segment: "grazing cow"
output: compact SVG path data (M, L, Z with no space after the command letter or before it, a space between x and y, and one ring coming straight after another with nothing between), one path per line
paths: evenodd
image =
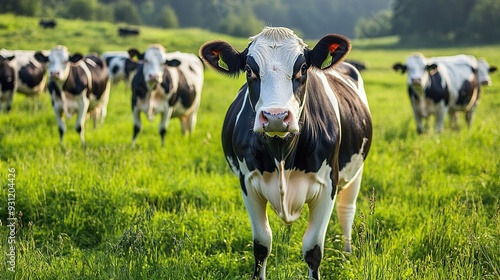
M16 90L15 86L16 72L15 68L11 65L11 61L16 57L14 56L4 56L0 53L0 110L5 110L5 112L9 112L11 109L14 93Z
M266 263L271 252L272 234L266 211L267 201L285 224L291 224L298 218L305 204L309 206L309 223L302 240L302 252L309 269L309 278L319 279L319 267L323 254L325 235L336 199L338 217L345 239L345 251L351 252L351 230L356 206L355 202L360 188L365 158L371 145L372 133L371 117L361 75L352 65L341 62L350 50L351 44L345 37L338 35L325 35L312 50L289 29L266 27L261 33L251 38L251 43L240 53L225 41L213 41L205 43L200 50L201 57L218 72L234 76L244 71L247 80L230 106L225 118L222 131L222 145L228 163L232 170L239 178L244 202L248 212L252 228L255 264L252 279L265 279Z
M478 79L480 84L486 86L491 86L492 84L491 78L488 74L493 73L497 71L497 67L495 66L490 66L486 60L487 59L481 58L479 59L478 60Z
M138 28L126 27L122 27L118 28L118 35L122 37L131 36L137 36L140 34L140 30Z
M79 133L82 144L85 143L84 136L85 122L87 113L89 113L93 119L95 128L97 120L103 123L107 112L107 107L110 91L110 85L104 60L95 54L91 54L84 57L78 53L71 55L65 46L58 45L51 50L49 55L47 56L40 52L35 53L35 58L44 63L48 63L50 81L48 87L51 96L53 108L59 128L60 140L62 142L66 127L63 119L63 115L69 118L75 113L77 113L76 130Z
M143 54L134 49L129 49L132 57L136 56L143 62L139 64L131 82L132 94L132 108L134 120L133 139L132 145L135 145L136 139L141 129L141 112L144 112L149 120L153 120L155 115L159 113L162 117L159 126L159 133L161 137L162 146L163 145L169 122L171 118L180 118L183 134L191 134L194 130L197 118L197 113L199 108L204 77L203 63L196 55L178 52L170 53L165 53L165 48L158 44L152 44Z
M55 28L57 24L56 20L54 19L43 19L39 21L39 25L43 28Z
M110 51L103 53L102 57L106 62L109 77L112 82L115 83L122 80L128 82L132 73L137 69L137 63L131 59L129 52L114 51Z
M400 63L393 64L393 70L408 74L408 89L417 125L417 133L423 133L425 130L423 120L427 120L431 115L435 115L436 119L435 129L437 133L441 133L443 129L445 116L449 113L452 128L456 126L456 112L465 110L467 123L470 127L478 102L480 89L477 77L477 60L472 56L462 55L443 57L426 58L420 53L416 53L407 57L405 66Z
M47 79L46 74L46 65L36 60L34 56L35 51L29 50L9 50L1 49L0 54L14 58L10 64L15 74L13 82L14 88L14 93L17 92L25 95L29 97L39 98L46 88L46 83ZM44 53L48 53L46 50Z
M345 62L346 62L353 65L358 71L362 71L367 69L366 64L364 62L355 60L347 60L346 58Z

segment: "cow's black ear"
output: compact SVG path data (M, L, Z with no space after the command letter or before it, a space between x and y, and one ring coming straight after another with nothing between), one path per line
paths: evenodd
M176 67L180 65L182 63L178 60L176 59L168 60L168 58L165 62L167 66Z
M44 55L42 52L38 51L34 54L35 59L40 62L43 63L45 63L49 61L48 56Z
M406 65L404 65L400 63L395 63L392 68L393 68L393 70L397 72L397 71L401 71L401 73L405 73L407 68Z
M331 34L325 36L318 42L314 48L306 53L306 58L309 64L321 69L326 69L342 61L344 57L348 54L351 48L350 41L345 37L341 35L335 34Z
M70 61L74 63L75 63L81 60L82 58L83 60L83 55L79 53L74 53L76 54L70 55L69 60Z
M488 70L489 73L493 73L497 71L497 67L495 66L491 66Z
M437 69L438 68L437 64L433 63L434 64L430 64L426 66L426 70L430 72L431 72Z
M128 53L131 59L134 59L132 58L137 57L137 59L142 60L144 56L145 55L138 50L134 48L130 48L128 51Z
M201 58L210 66L215 70L220 73L225 74L232 76L236 76L244 69L246 53L246 49L242 54L235 49L228 43L223 41L211 41L201 45L199 53Z
M9 56L5 56L5 57L1 55L0 56L0 61L8 60L9 61L13 60L15 57L15 55Z

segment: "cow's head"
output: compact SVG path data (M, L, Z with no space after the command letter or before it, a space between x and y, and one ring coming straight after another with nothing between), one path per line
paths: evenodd
M49 63L48 69L49 77L54 80L61 81L65 80L68 77L71 63L77 63L83 59L83 54L77 53L71 55L68 50L65 46L58 45L51 50L48 56L44 55L41 51L35 52L35 57L40 63Z
M428 63L426 58L420 53L416 53L406 58L406 64L397 63L392 66L395 71L401 71L401 73L408 73L408 84L418 91L420 91L427 85L429 78L429 74L433 74L437 69L437 65L433 63Z
M132 58L136 57L143 62L143 70L144 80L151 86L162 83L165 70L165 66L178 66L180 63L180 61L175 59L171 60L165 58L165 49L162 45L158 44L152 44L142 53L137 50L133 48L128 50L131 59Z
M490 66L486 60L484 59L478 59L478 79L480 84L483 85L491 86L492 84L491 78L488 73L493 73L497 71L497 67L493 66Z
M239 52L228 43L223 41L213 41L205 43L200 49L200 55L212 68L221 73L236 77L241 72L245 72L248 86L248 98L255 113L254 132L265 133L270 136L285 137L290 134L297 134L300 130L300 124L299 119L304 105L306 84L308 72L311 66L321 70L326 70L341 61L347 54L351 47L349 40L341 35L325 35L312 50L308 49L306 44L289 29L267 27L259 34L250 38L251 42L244 51Z

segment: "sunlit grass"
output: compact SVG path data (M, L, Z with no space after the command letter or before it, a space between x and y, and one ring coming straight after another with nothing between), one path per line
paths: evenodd
M190 138L181 134L178 119L171 120L165 147L161 147L157 120L144 122L136 147L131 147L132 123L129 88L123 83L113 86L106 123L94 129L89 122L86 128L87 147L82 147L74 126L74 118L67 121L68 131L61 146L48 94L42 96L40 108L35 110L31 99L17 94L11 114L0 114L0 222L0 260L4 265L7 260L7 179L8 168L16 168L16 251L16 279L249 279L253 265L253 255L251 231L237 179L228 168L222 152L220 134L225 112L244 80L224 78L207 69L201 107L195 132ZM469 130L460 118L461 131L453 131L447 126L442 135L432 132L417 136L406 90L405 77L392 71L392 63L403 60L411 50L362 49L354 46L351 57L368 62L369 68L363 75L374 121L374 140L366 165L353 232L354 251L351 256L342 252L343 243L335 212L328 229L321 274L326 279L496 279L500 276L500 233L499 202L500 155L499 74L492 74L494 86L484 89L474 125ZM50 48L57 38L78 51L126 49L131 46L144 47L151 42L162 42L171 50L180 49L194 53L204 41L221 37L234 42L241 50L246 44L246 38L235 39L195 29L181 30L146 29L138 38L118 38L113 24L62 20L53 34L35 33L37 19L7 16L0 18L0 40L5 48ZM302 261L301 250L302 237L307 224L307 207L293 227L287 228L269 208L274 244L268 264L268 279L307 279L307 265ZM498 45L463 49L426 49L424 53L431 55L461 52L487 57L492 65L500 65ZM15 276L2 265L0 269L0 279L11 279Z

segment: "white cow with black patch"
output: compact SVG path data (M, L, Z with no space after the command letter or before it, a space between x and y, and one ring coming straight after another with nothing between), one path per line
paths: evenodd
M14 94L17 92L32 98L39 102L39 100L42 94L46 89L47 79L46 71L47 65L36 60L34 56L36 51L30 50L10 50L2 49L0 52L0 61L2 70L0 70L0 76L9 77L11 78L0 78L0 86L2 93L0 96L5 96L4 98L0 97L0 100L5 100L7 112L10 110ZM42 51L47 55L50 51ZM35 109L37 109L39 105L35 105Z
M102 58L94 54L84 56L78 53L70 54L66 46L58 45L53 48L48 56L39 51L35 55L36 59L43 63L48 63L49 81L48 89L51 96L53 109L57 120L61 143L66 130L66 126L64 120L64 116L71 118L73 114L77 115L75 129L79 133L82 144L85 143L84 135L86 115L90 114L94 121L94 128L97 122L104 123L107 112L110 90L110 85L105 62Z
M474 56L466 55L447 56L426 58L422 53L415 53L407 57L405 64L398 63L394 64L393 69L407 74L408 90L417 126L417 132L422 134L426 130L424 121L429 119L433 114L436 118L435 129L438 133L443 132L445 116L450 114L450 123L452 127L457 127L457 112L465 112L466 122L470 127L479 101L480 93L480 85L478 77L478 62Z
M309 223L302 240L302 251L311 279L319 279L319 266L324 253L324 243L327 227L336 200L339 220L345 239L345 250L351 252L351 229L355 213L357 195L361 184L364 162L372 141L372 122L362 78L353 66L342 61L352 47L345 37L338 35L328 35L322 38L312 50L289 29L266 27L261 33L253 37L247 48L240 53L225 41L213 41L205 43L200 50L200 55L216 71L234 76L241 72L245 73L247 81L242 87L227 112L222 131L222 143L227 162L240 181L244 202L249 214L253 234L255 264L252 279L266 279L266 263L271 252L272 234L265 208L268 202L285 224L292 224L299 216L306 203L309 208Z
M204 79L204 70L203 63L196 55L178 52L166 53L164 47L158 44L154 44L149 46L145 52L141 53L135 49L128 50L132 57L137 57L140 61L131 82L132 94L132 108L134 121L133 140L131 144L135 145L137 137L142 128L141 113L145 113L151 122L157 114L161 115L159 129L162 145L164 145L168 126L171 118L180 118L183 135L189 135L194 131L197 119L197 113L200 105L201 95Z

